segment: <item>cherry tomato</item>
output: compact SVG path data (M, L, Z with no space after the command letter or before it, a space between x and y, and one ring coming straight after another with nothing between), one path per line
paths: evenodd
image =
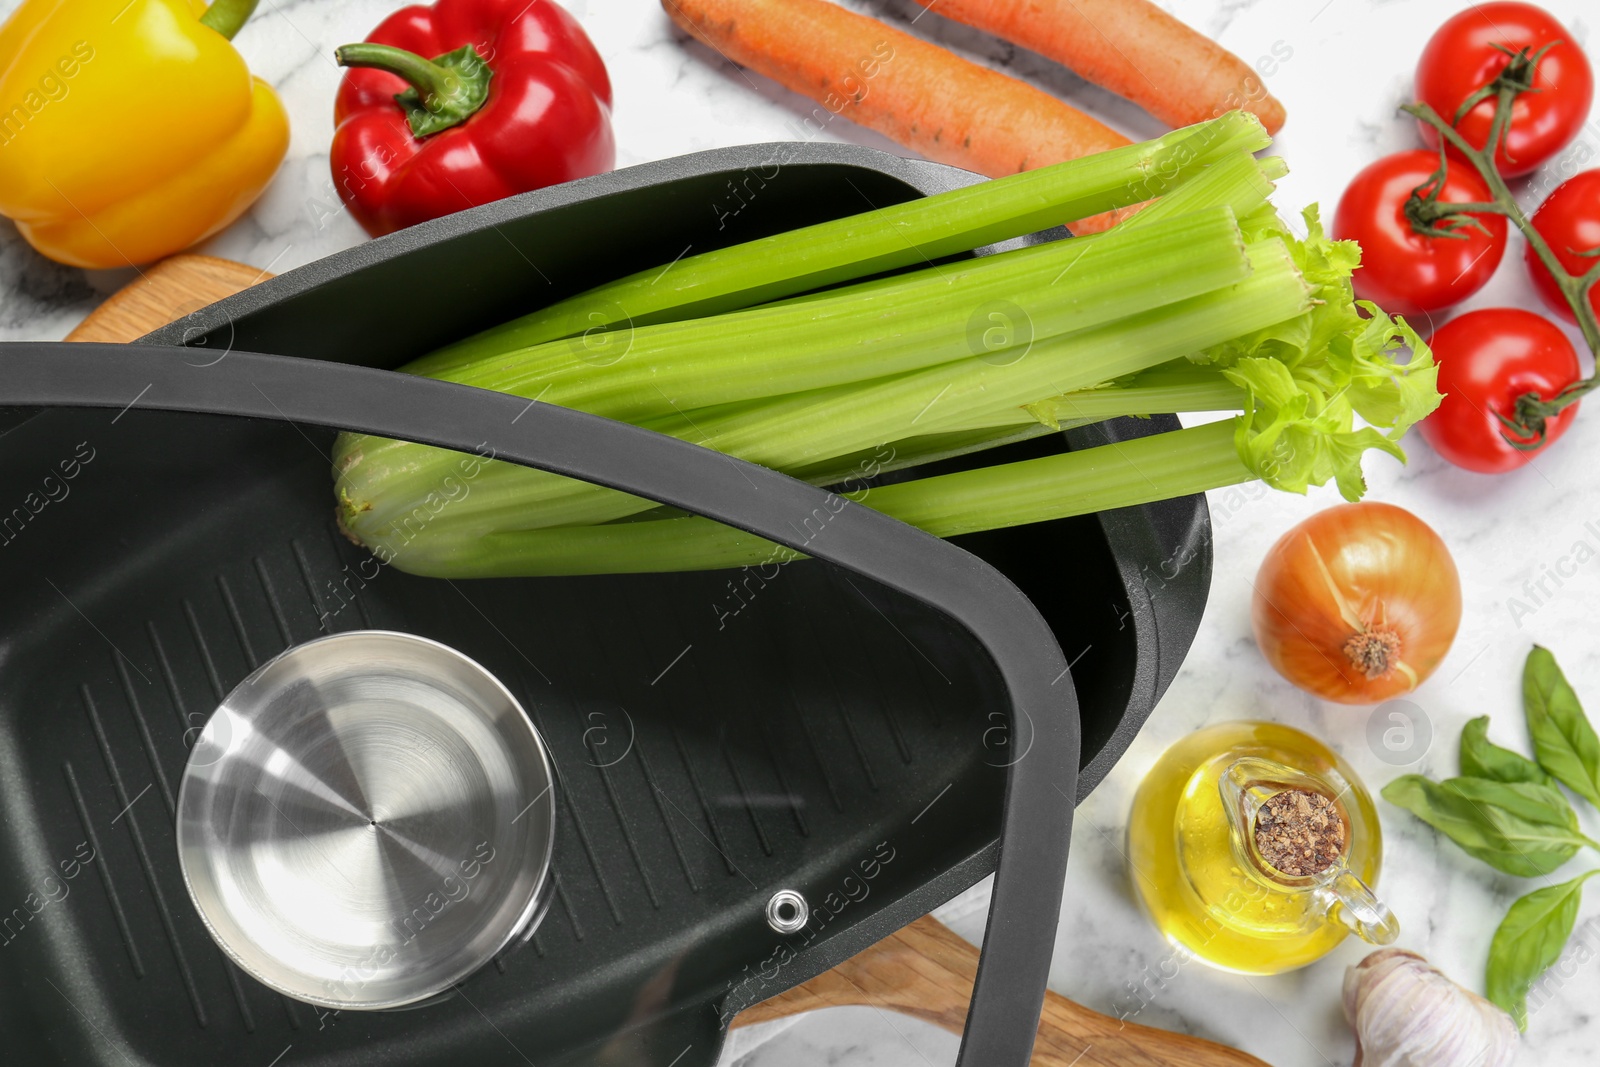
M1500 473L1516 469L1560 437L1577 413L1576 402L1546 420L1546 438L1540 448L1531 452L1515 449L1502 436L1504 428L1495 414L1514 415L1516 398L1531 391L1546 399L1582 377L1576 353L1562 330L1544 317L1521 309L1497 308L1468 312L1440 328L1429 341L1439 368L1439 389L1445 396L1438 409L1418 424L1423 436L1438 454L1459 467L1484 473Z
M1600 263L1600 257L1582 255L1583 252L1600 249L1600 170L1590 170L1578 174L1562 184L1545 200L1532 217L1532 225L1545 239L1564 268L1572 274L1583 275ZM1537 289L1549 307L1568 322L1576 322L1576 317L1542 260L1529 244L1525 254L1526 263ZM1600 316L1600 283L1589 290L1590 304Z
M1460 105L1504 71L1511 58L1495 46L1502 46L1514 53L1526 48L1531 56L1548 44L1552 46L1538 61L1533 78L1534 91L1518 94L1512 106L1512 121L1495 161L1502 176L1527 174L1555 156L1583 128L1593 98L1593 75L1587 58L1566 29L1546 11L1531 4L1507 1L1471 5L1444 23L1425 46L1415 76L1415 97L1431 106L1447 122L1453 122ZM1469 144L1481 150L1486 144L1497 104L1493 95L1477 103L1455 126ZM1419 123L1425 142L1437 148L1438 132L1426 123Z
M1387 312L1414 317L1454 305L1478 290L1489 280L1501 260L1506 244L1506 219L1499 215L1480 216L1487 233L1472 227L1461 228L1462 237L1429 237L1415 233L1403 210L1413 190L1428 180L1439 164L1437 152L1410 150L1379 159L1356 175L1341 198L1333 221L1334 238L1354 240L1363 246L1362 264L1352 277L1356 294L1377 304ZM1440 202L1486 202L1491 194L1469 165L1451 162L1440 198Z

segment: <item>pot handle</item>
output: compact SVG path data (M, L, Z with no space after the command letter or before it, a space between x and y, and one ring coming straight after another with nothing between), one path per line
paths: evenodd
M959 1067L1026 1067L1039 1024L1061 901L1079 764L1080 730L1077 702L1062 651L1038 610L1010 581L975 555L860 504L846 503L829 523L828 537L800 544L800 519L839 500L825 491L777 472L682 440L586 413L497 392L348 364L236 351L207 366L194 366L172 347L146 344L0 342L0 405L142 408L289 421L396 438L467 452L491 447L500 459L591 482L691 511L823 559L910 596L966 626L991 656L1009 693L1016 750L1028 753L1009 768L990 915L958 1062Z

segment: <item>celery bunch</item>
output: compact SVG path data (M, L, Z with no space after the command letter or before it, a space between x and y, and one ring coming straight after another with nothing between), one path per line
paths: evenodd
M407 370L631 421L826 485L1120 416L1167 412L1238 411L1228 420L1122 444L874 488L862 502L940 535L1003 527L1182 495L1256 478L1292 492L1333 480L1349 500L1364 492L1359 458L1373 447L1404 459L1396 440L1439 402L1430 352L1407 324L1355 299L1349 283L1360 249L1326 238L1313 208L1299 237L1267 202L1282 163L1252 156L1267 140L1251 115L1236 112L1149 143L678 261L595 289L422 358ZM500 462L475 463L470 494L449 492L461 456L408 443L344 434L335 453L340 523L349 536L407 572L452 577L676 570L783 561L799 554L702 518L665 513L645 499ZM1110 232L933 267L932 258L1142 199L1161 198ZM915 262L921 270L871 277Z

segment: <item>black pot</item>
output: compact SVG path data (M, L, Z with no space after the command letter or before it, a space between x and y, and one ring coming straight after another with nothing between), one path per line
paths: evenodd
M532 193L404 231L296 270L191 315L134 346L0 344L0 403L11 404L0 449L0 775L7 814L0 852L0 1013L13 1059L31 1064L325 1064L592 1063L692 1067L713 1065L732 1014L829 968L1000 867L962 1064L1019 1067L1027 1061L1052 950L1073 807L1122 754L1176 671L1199 622L1210 577L1209 518L1201 496L941 542L858 505L841 510L805 560L763 580L742 572L449 583L394 573L342 540L333 526L327 448L339 427L470 450L488 442L502 458L637 492L785 542L824 499L823 491L680 441L543 404L387 372L444 341L612 278L704 250L970 183L975 175L852 147L780 144L700 153ZM198 728L227 691L267 657L318 634L371 627L417 632L468 652L516 691L550 745L561 778L555 904L530 947L479 972L450 1000L399 1013L326 1013L278 997L233 967L213 945L183 890L172 833L175 785ZM1164 418L1119 421L1016 448L1055 451L1175 428ZM765 910L778 888L798 890L812 907L804 930L775 934Z

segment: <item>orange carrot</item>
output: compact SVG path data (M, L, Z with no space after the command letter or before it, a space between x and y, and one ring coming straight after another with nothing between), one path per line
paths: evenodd
M941 16L978 28L1061 63L1088 80L1130 100L1173 127L1185 126L1240 108L1253 112L1271 134L1277 132L1286 118L1283 105L1267 92L1256 72L1241 59L1146 0L916 0Z
M999 177L1126 145L1130 140L1047 93L825 0L662 0L663 7L679 26L723 56L819 103L808 123L814 135L840 116L875 130L930 159Z

